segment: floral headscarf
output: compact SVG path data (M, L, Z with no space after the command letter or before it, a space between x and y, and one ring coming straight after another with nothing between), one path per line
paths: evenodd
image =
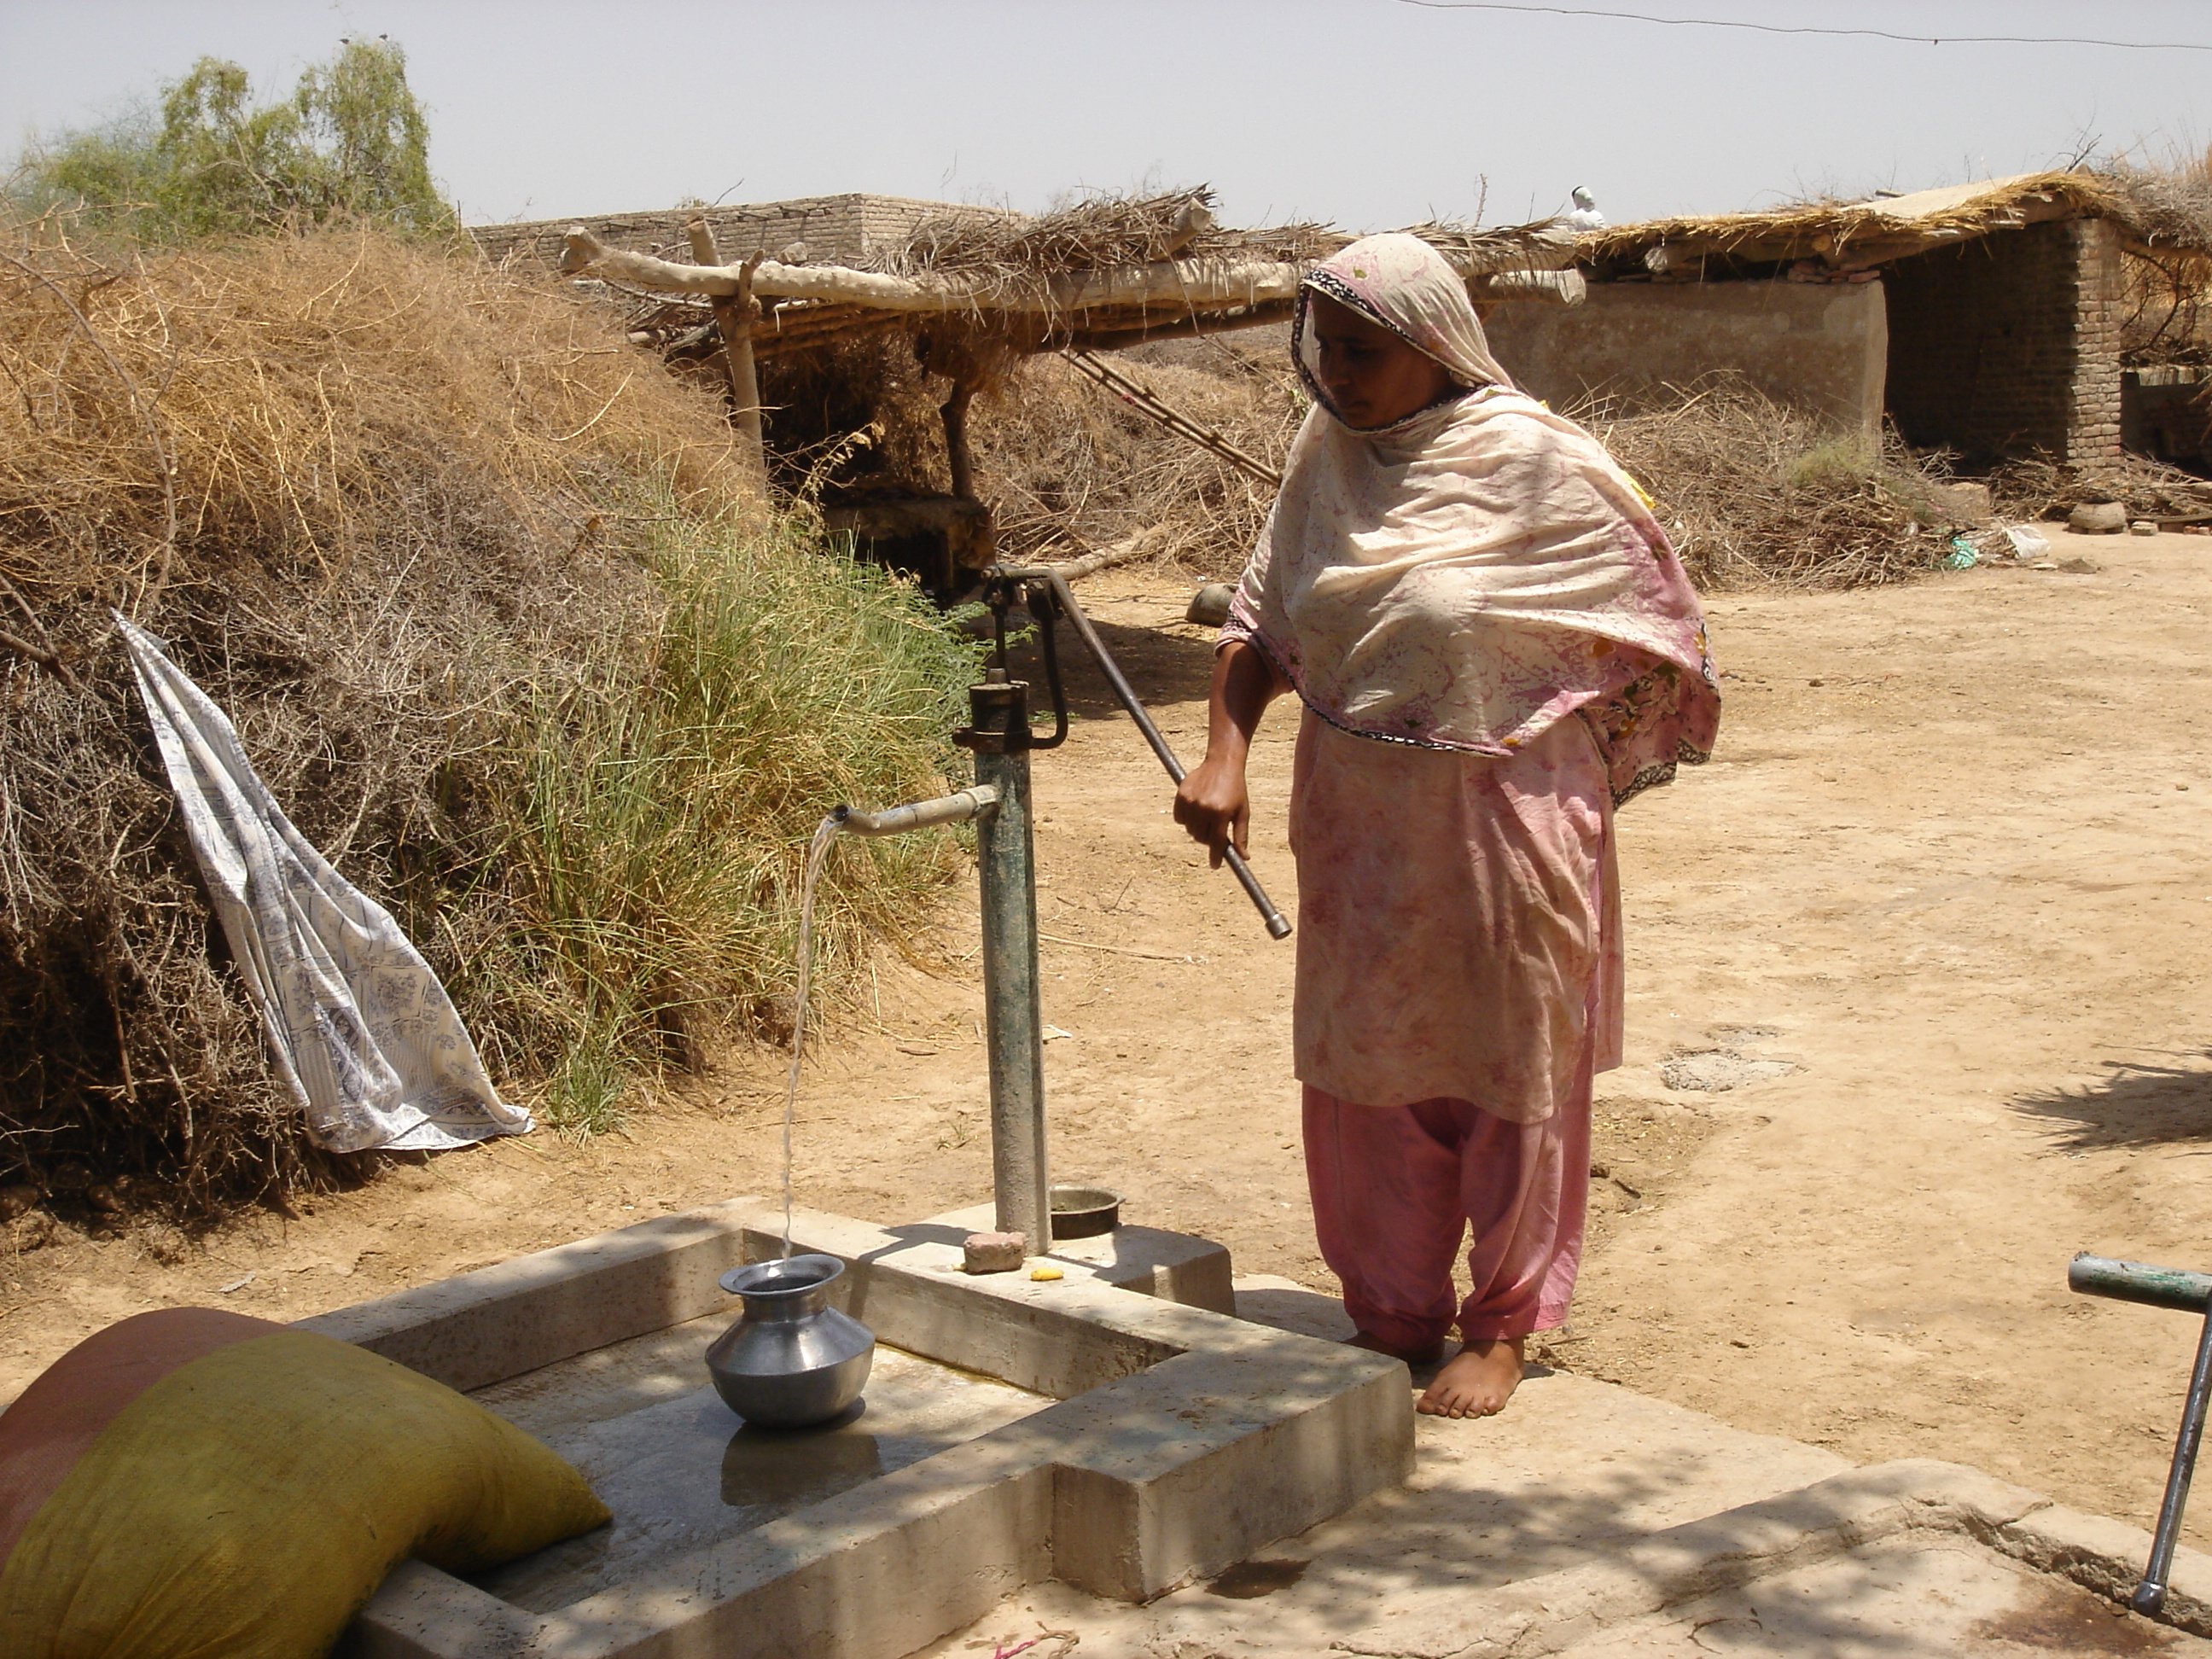
M1493 356L1461 278L1431 246L1409 234L1397 233L1363 238L1309 274L1301 284L1293 330L1293 356L1302 380L1316 402L1329 407L1329 399L1319 380L1317 356L1310 327L1310 298L1318 293L1389 331L1445 368L1460 390L1492 385L1512 390L1514 382Z
M1616 800L1672 776L1677 761L1705 759L1718 726L1718 691L1698 599L1642 493L1588 432L1518 392L1492 355L1462 282L1437 252L1411 235L1356 240L1307 277L1294 339L1300 368L1318 399L1293 444L1282 489L1241 582L1222 638L1256 643L1322 719L1358 735L1443 750L1509 755L1569 714L1583 713L1604 752ZM1317 292L1350 306L1444 365L1466 390L1382 431L1355 431L1332 414L1312 374L1304 295Z

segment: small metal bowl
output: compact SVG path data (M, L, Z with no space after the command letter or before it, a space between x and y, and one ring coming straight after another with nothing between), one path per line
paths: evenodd
M1118 1227L1121 1195L1104 1188L1078 1186L1053 1186L1048 1193L1051 1212L1050 1231L1054 1240L1071 1240L1110 1233Z

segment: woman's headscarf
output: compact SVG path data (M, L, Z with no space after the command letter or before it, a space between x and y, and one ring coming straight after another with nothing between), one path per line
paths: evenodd
M1641 492L1589 433L1516 391L1492 356L1462 281L1437 252L1411 234L1364 237L1317 267L1302 289L1293 351L1316 402L1292 446L1283 488L1240 585L1222 638L1255 642L1321 717L1358 735L1441 749L1506 756L1573 712L1585 714L1604 754L1616 800L1671 776L1678 760L1705 760L1717 733L1719 699L1698 599ZM1352 307L1444 365L1463 391L1382 431L1353 430L1332 414L1315 373L1306 314L1315 292Z
M1492 385L1513 390L1511 379L1492 355L1463 283L1432 246L1409 234L1389 234L1363 238L1308 274L1302 283L1293 328L1293 355L1303 381L1316 402L1328 408L1330 402L1319 380L1317 350L1309 325L1311 295L1320 294L1389 331L1446 368L1461 390Z

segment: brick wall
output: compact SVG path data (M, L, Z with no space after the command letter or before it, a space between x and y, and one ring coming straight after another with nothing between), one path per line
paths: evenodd
M1976 461L2038 451L2069 461L2116 455L2120 452L2119 246L2111 227L2100 221L2082 219L1999 232L1897 262L1884 270L1890 319L1887 407L1906 440L1918 447L1948 447Z

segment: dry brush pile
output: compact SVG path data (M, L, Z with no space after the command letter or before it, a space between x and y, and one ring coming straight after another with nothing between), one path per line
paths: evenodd
M1931 570L1950 550L1948 532L1968 526L1943 486L1951 480L1941 458L1913 454L1892 435L1881 443L1838 436L1821 422L1739 380L1718 377L1634 412L1601 405L1574 410L1651 493L1695 580L1709 590L1765 586L1844 587L1899 580ZM976 427L983 476L996 496L1003 529L1016 547L1049 549L1056 538L1103 545L1150 530L1151 554L1194 573L1233 577L1265 523L1273 486L1163 430L1053 356L1024 362L1001 399L982 408ZM1305 408L1279 330L1223 342L1193 343L1127 354L1127 370L1175 405L1279 469Z
M154 254L73 247L51 223L9 230L0 255L0 1173L65 1203L87 1185L134 1177L182 1212L202 1213L344 1172L307 1147L264 1065L258 1023L228 963L108 620L112 605L151 630L228 712L279 802L351 879L391 907L447 981L501 1083L574 1121L604 1115L637 1068L695 1060L718 1036L776 1030L791 975L788 898L799 844L830 804L925 787L939 766L968 657L911 593L766 513L736 463L720 410L551 285L494 273L470 253L359 229ZM942 847L841 854L824 918L832 976L869 930L898 933L946 867Z
M1864 586L1908 579L1935 568L1951 550L1949 534L1971 524L1943 488L1950 479L1942 458L1915 453L1889 432L1880 443L1855 434L1840 435L1818 419L1731 377L1715 377L1653 407L1625 412L1601 406L1573 411L1647 490L1695 583L1706 591L1773 586L1825 589Z
M1000 395L978 405L974 427L981 483L995 499L1001 532L1011 549L1025 556L1065 557L1085 546L1103 547L1148 532L1148 556L1195 574L1232 576L1242 568L1264 524L1276 490L1273 484L1170 433L1055 355L1023 361ZM1115 366L1183 415L1221 434L1252 458L1279 471L1304 407L1279 329L1223 340L1181 343L1116 354Z

